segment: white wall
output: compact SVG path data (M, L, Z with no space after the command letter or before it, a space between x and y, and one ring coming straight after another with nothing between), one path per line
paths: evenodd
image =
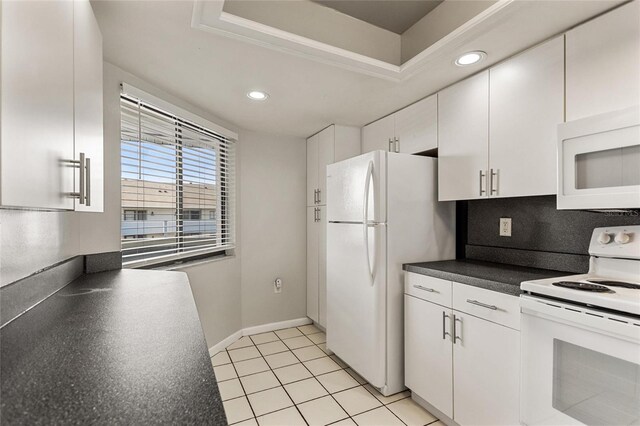
M188 274L207 342L211 346L244 327L304 317L306 310L306 226L305 222L306 148L304 139L247 132L183 101L178 97L162 91L113 65L104 63L104 103L105 213L89 213L0 210L0 267L2 284L9 283L74 255L120 250L120 82L125 82L238 133L237 166L237 247L235 256L178 268ZM284 290L280 295L273 294L271 282L277 275L285 279Z
M306 316L306 142L300 138L269 135L240 131L239 158L241 165L240 227L241 231L240 245L241 255L242 307L242 324L246 327ZM273 281L277 276L283 279L282 293L276 295L273 290Z

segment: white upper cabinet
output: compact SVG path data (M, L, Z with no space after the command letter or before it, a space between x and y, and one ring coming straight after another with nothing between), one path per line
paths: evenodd
M560 36L504 62L490 69L489 111L489 184L488 195L492 197L507 197L555 194L557 190L557 126L564 121L564 37Z
M438 127L439 139L438 143L439 171L438 185L440 201L485 198L487 194L489 103L489 71L484 71L438 93Z
M102 39L89 0L73 1L10 1L0 3L2 17L1 78L0 205L13 207L89 211L103 211L103 124ZM85 163L80 164L82 159L90 159Z
M437 130L437 95L432 95L393 114L376 121L364 127L362 131L362 153L377 150L414 154L432 150L438 147Z
M102 37L90 3L86 0L75 0L74 5L74 46L75 118L74 122L75 132L75 144L74 149L77 161L81 152L89 161L86 171L86 202L82 205L77 198L75 204L75 211L103 212L103 74ZM80 168L75 168L74 187L75 192L80 192Z
M390 115L363 127L362 132L362 152L364 153L379 150L390 151L394 151L393 144L393 140L395 133L395 119L393 115Z
M437 94L434 94L399 111L395 115L395 125L396 151L402 153L414 154L438 148L438 139L437 116L438 111Z
M1 177L0 202L1 206L73 210L75 200L66 194L73 192L73 170L68 162L74 159L74 55L73 25L74 3L66 1L37 2L33 1L2 1L1 6L1 110L0 169Z
M343 160L360 154L360 128L336 125L331 125L320 132L312 136L307 139L307 206L322 205L326 205L326 166L335 162Z
M318 181L319 158L318 143L319 137L317 133L307 139L307 202L307 206L313 206L317 204L317 191L319 186Z
M569 121L626 108L640 103L640 21L640 1L633 1L586 23L566 33L566 119Z

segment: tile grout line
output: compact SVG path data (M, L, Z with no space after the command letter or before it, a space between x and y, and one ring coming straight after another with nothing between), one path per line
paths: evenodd
M263 355L255 341L249 336L247 336L252 344L241 348L231 349L233 350L242 349L253 346L261 355L261 356L239 361L237 362L247 361L253 359L262 358L269 368L264 371L246 375L241 377L247 377L263 373L269 371L273 374L280 385L254 392L251 395L268 390L275 389L281 387L307 425L309 423L298 407L298 404L293 399L285 387L285 385L276 374L274 370L266 360L265 356L276 355L282 353L290 352L307 371L312 376L302 379L288 382L287 385L301 382L313 378L328 393L319 397L313 398L300 403L302 404L320 399L329 395L343 411L348 416L329 424L333 424L342 421L348 418L357 424L353 417L384 407L403 424L407 424L387 406L411 397L408 395L386 404L378 399L375 394L368 389L365 385L369 383L362 384L345 370L352 368L343 362L346 367L342 367L338 362L330 357L334 356L339 359L335 353L332 355L327 354L319 345L324 343L326 347L326 342L316 343L312 340L308 338L309 335L323 333L322 331L306 334L298 327L293 327L285 329L275 330L271 332L275 335L278 340L274 340L270 342L265 342L258 345L262 345L277 342L282 342L289 350ZM337 400L333 395L317 378L326 375L333 373L339 371L344 371L356 381L358 385L339 390L335 394L362 387L381 405L356 414L352 416L347 411ZM311 341L312 345L304 346L293 349L287 345L284 341L276 332L277 331L292 329L295 328L301 335L288 338L305 337ZM320 359L325 357L329 358L340 367L339 369L316 375L303 363L315 360ZM309 348L316 347L325 354L321 357L313 358L304 361L293 351L299 349ZM225 349L245 395L234 398L230 398L227 402L244 396L248 402L257 423L257 417L246 392L236 368L235 363L231 358L229 353L229 349ZM292 407L290 406L262 414L261 417L270 414L285 410ZM294 363L276 368L277 369L288 367L298 363ZM440 420L437 418L431 422L424 425L430 425ZM231 378L224 381L232 380ZM252 419L240 420L245 421ZM220 365L228 365L229 363Z
M245 395L243 395L247 402L253 415L253 418L256 418L255 413L255 412L249 399L247 395L243 384L241 380L240 381L240 376L236 368L235 364L232 362L231 363L237 376L238 381L241 387L244 394ZM231 361L231 355L229 354L229 350L225 348L225 352L226 351L229 358ZM246 419L234 423L238 423L242 421L250 420L251 419ZM225 414L226 416L226 411Z

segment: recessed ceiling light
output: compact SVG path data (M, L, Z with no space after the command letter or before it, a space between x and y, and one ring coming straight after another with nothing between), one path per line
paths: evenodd
M455 64L459 66L466 66L478 63L479 62L487 57L486 53L482 51L471 51L473 52L468 52L460 56L455 60Z
M267 99L269 95L265 92L261 91L251 91L247 93L247 97L253 100L262 101L263 101Z

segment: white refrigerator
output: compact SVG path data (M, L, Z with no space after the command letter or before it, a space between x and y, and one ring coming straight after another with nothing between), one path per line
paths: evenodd
M429 157L374 151L327 166L327 271L327 347L386 396L404 390L403 353L403 263L451 259L455 258L455 203L437 201L437 160Z

